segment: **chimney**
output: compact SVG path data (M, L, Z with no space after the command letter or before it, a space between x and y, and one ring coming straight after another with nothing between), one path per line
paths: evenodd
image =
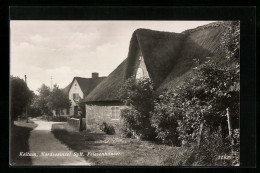
M92 75L93 80L94 79L99 77L99 73L93 72Z

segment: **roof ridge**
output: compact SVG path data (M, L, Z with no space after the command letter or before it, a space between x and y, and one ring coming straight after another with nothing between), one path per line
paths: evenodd
M79 77L75 76L74 78L87 79L93 79L102 78L106 78L108 76L100 76L95 78L89 77L90 78L83 77Z
M223 24L228 21L219 21L215 22L212 22L201 26L195 27L197 28L188 29L180 33L187 34L189 34L199 30L201 30L209 28L218 27L223 25L221 24Z

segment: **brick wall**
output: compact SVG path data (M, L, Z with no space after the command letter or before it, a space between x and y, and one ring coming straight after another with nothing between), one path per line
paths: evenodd
M126 106L109 106L91 105L86 105L86 128L90 130L95 130L99 129L99 126L104 122L111 124L115 127L115 128L116 133L119 133L121 125L122 125L122 120L119 115L119 119L112 119L112 108L118 107L119 111L119 113L120 115L120 109L124 108Z

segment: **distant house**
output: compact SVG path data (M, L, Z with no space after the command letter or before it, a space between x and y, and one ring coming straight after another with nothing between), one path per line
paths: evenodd
M74 77L72 81L68 86L63 89L63 92L66 93L71 101L72 104L70 108L66 110L64 109L61 114L65 115L76 116L78 115L79 105L78 106L80 99L81 99L85 98L99 83L107 77L99 77L99 74L97 73L92 73L92 78L86 78L78 77Z
M145 77L149 77L153 82L156 93L158 94L163 91L172 89L182 82L182 79L186 76L191 74L194 63L194 59L199 59L201 63L209 57L216 57L221 60L223 53L220 44L221 35L224 30L223 22L217 22L211 24L205 25L192 30L188 30L181 33L162 32L145 29L137 29L133 34L130 43L128 57L105 79L89 94L85 97L86 107L86 120L87 128L95 128L97 124L101 124L103 121L112 123L116 126L120 125L120 109L125 108L124 104L120 101L118 92L124 82L133 75L137 78Z

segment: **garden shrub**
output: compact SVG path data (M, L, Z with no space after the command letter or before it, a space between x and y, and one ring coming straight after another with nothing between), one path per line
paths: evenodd
M154 109L150 114L151 114L151 123L152 125L155 129L156 134L156 138L162 142L163 143L168 143L174 145L179 145L177 126L178 126L177 120L178 120L180 115L179 114L180 112L176 108L177 100L174 99L177 98L169 93L165 93L164 95L160 95L160 99L155 101L154 104L155 104Z
M138 136L143 139L147 139L151 140L155 138L155 131L154 127L151 126L150 117L150 113L153 109L153 88L151 80L149 78L145 78L137 79L134 77L132 77L127 80L123 86L120 91L120 97L123 102L130 107L128 107L122 110L121 111L121 116L123 120L124 124L125 127L123 131L127 134L129 134L129 132L135 131Z
M115 134L115 128L113 127L114 126L105 122L103 122L100 126L100 130L101 130L107 134L111 135Z
M215 132L210 135L208 130L205 130L201 143L200 147L198 147L197 142L190 143L190 147L184 147L184 151L179 153L170 153L164 160L164 164L167 166L226 166L235 165L240 162L239 161L239 155L238 157L233 153L232 152L232 148L230 144L230 140L229 138L225 139L223 139L221 134L219 132ZM230 158L226 159L224 158L225 156Z
M193 151L194 153L194 148L190 147L188 148L182 148L182 151L178 152L175 151L169 152L163 160L163 165L168 166L193 166L190 164L191 165L187 165L187 160L189 160L192 156Z
M130 129L137 129L138 127L137 123L136 116L138 116L138 112L136 110L129 107L122 109L121 112L121 116L123 120L123 124L121 128L121 131L122 135L120 136L128 138L132 137L132 130Z
M194 151L196 165L200 165L217 166L224 166L231 165L231 159L220 159L221 156L230 155L231 153L231 149L230 140L229 138L223 139L221 134L219 132L215 132L211 133L206 129L203 134L202 136L201 143L198 149Z

